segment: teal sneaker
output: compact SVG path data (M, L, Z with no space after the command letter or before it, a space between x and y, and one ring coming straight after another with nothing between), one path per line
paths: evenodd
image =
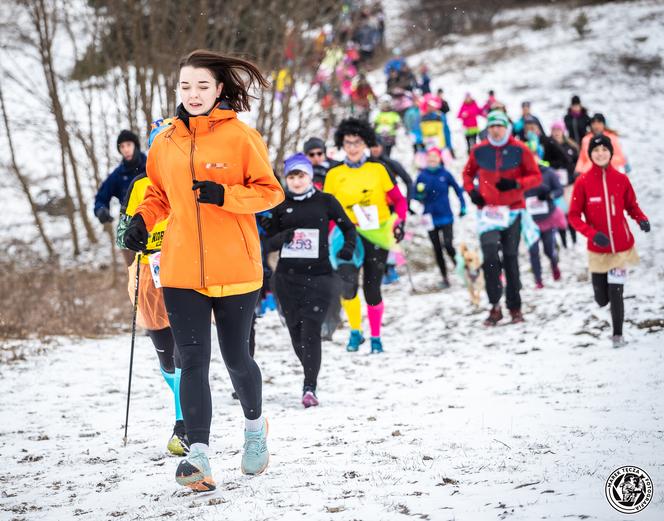
M191 489L197 492L206 492L216 490L216 484L213 478L208 458L205 452L193 448L189 453L186 458L182 459L179 464L176 471L176 482L180 485Z
M347 346L347 352L357 352L361 344L365 342L365 339L362 334L361 330L351 330L350 337Z
M371 337L371 353L374 354L382 353L384 352L381 339L380 337Z
M261 474L267 468L269 461L269 454L267 446L268 422L265 418L262 430L253 432L245 430L245 436L244 451L241 463L241 469L244 474L255 475Z

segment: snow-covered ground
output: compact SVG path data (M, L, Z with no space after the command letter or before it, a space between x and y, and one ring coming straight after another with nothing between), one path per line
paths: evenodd
M320 408L303 410L300 404L301 373L285 332L274 313L259 320L257 356L264 379L264 410L270 421L271 463L266 475L250 478L239 474L242 416L217 351L210 371L213 394L212 467L220 489L209 497L182 492L172 478L178 460L164 455L172 420L172 405L148 337L138 337L128 447L122 447L129 336L83 341L60 339L26 361L0 365L0 449L6 465L0 476L0 519L283 519L380 520L414 518L437 520L626 519L611 508L604 497L604 482L617 466L636 465L648 472L654 484L654 499L634 520L664 519L664 361L662 329L647 324L664 318L663 278L661 133L657 120L664 111L662 67L647 77L621 66L620 55L658 56L664 55L664 7L657 1L602 4L586 9L593 33L579 41L571 27L563 28L579 11L564 13L556 9L523 10L504 17L522 22L524 27L507 26L489 35L472 36L410 59L415 65L425 58L434 64L434 87L443 86L454 111L467 89L481 100L491 87L515 115L519 102L527 98L546 126L561 117L571 94L578 93L592 111L602 111L620 132L633 169L631 176L642 206L654 225L651 235L636 232L642 264L631 271L626 288L626 348L611 349L608 311L595 306L585 267L585 240L560 254L564 280L554 284L545 266L545 290L535 291L526 258L521 259L525 324L484 329L459 280L445 293L434 290L438 277L422 230L413 226L414 239L408 244L410 258L427 267L413 274L417 294L412 294L406 277L386 291L385 355L346 354L344 330L326 345L319 386ZM457 239L476 244L472 214L456 226ZM557 23L537 33L526 26L536 11L547 14ZM452 118L457 150L464 150L457 121ZM396 151L405 162L410 161L406 142ZM457 175L464 161L460 158L451 168Z

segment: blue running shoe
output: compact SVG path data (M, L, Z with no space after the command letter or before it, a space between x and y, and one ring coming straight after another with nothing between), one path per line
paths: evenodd
M388 265L387 271L383 277L382 283L385 285L388 285L398 281L399 280L399 276L396 270L396 267L392 265Z
M380 337L371 337L371 353L374 354L382 353L384 352L381 339Z
M206 492L216 490L216 484L213 478L207 455L204 451L192 448L186 458L182 459L179 464L176 471L176 481L179 485L187 487L198 492Z
M365 342L365 339L362 334L361 330L351 330L350 337L347 346L347 352L357 352L361 344Z
M267 468L269 461L269 454L266 441L268 432L268 423L266 418L260 431L245 431L245 435L244 452L242 456L241 469L244 474L255 475L261 474Z

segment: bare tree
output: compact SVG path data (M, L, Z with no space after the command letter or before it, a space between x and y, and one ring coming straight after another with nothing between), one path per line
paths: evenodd
M38 212L37 207L32 197L30 190L30 183L22 173L17 161L6 107L3 92L2 83L0 83L0 109L2 112L3 121L7 137L11 165L11 169L16 176L27 199L39 234L47 250L49 258L55 258L56 256L52 243L46 235L43 224Z

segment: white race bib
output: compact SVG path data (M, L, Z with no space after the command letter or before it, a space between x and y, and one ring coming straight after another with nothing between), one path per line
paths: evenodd
M148 256L150 270L155 288L161 288L160 277L160 260L161 252L157 252Z
M547 201L543 201L538 199L538 197L534 196L532 197L527 197L525 202L528 213L532 215L543 215L547 214L549 210L549 206Z
M319 256L319 229L295 229L293 239L290 243L283 245L281 252L281 258L300 258L317 259Z
M569 184L568 173L567 169L556 169L555 171L562 186L566 186Z
M607 279L609 284L617 284L624 285L626 281L627 270L623 268L615 268L608 271L607 275Z
M421 218L421 222L424 227L426 231L433 231L435 228L433 218L431 214L429 213L424 213Z
M485 206L480 210L480 214L479 218L483 225L487 227L492 227L496 226L502 228L506 228L509 226L510 208L507 206Z
M355 204L352 208L358 222L360 229L365 230L375 230L380 228L380 225L378 215L378 208L376 205L364 206L360 206L359 204Z

